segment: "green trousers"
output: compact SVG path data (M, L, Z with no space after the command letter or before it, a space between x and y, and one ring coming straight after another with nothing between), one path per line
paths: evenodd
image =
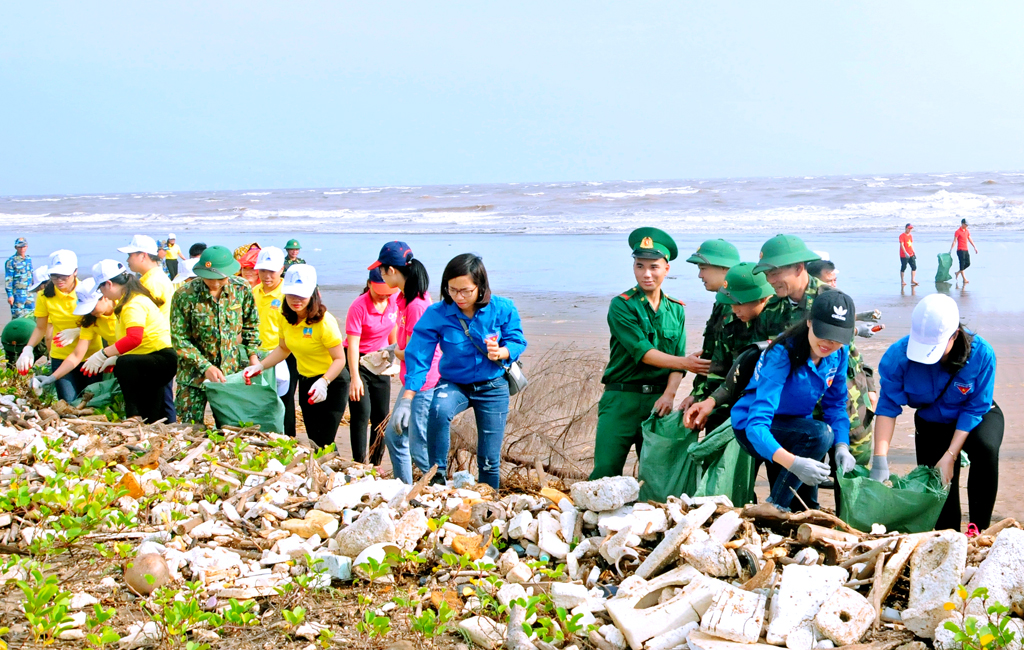
M638 457L643 443L642 424L650 415L661 394L646 394L605 390L599 404L593 470L589 478L594 480L608 476L621 476L630 449L635 445Z
M207 403L205 388L179 384L175 396L175 406L178 421L184 423L194 423L203 424L205 411Z

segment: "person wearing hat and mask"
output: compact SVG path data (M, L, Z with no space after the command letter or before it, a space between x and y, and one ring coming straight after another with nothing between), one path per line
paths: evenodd
M643 443L641 425L653 411L663 416L672 410L675 394L685 371L706 374L710 365L708 360L699 358L699 353L689 356L685 354L685 313L683 303L662 292L662 285L678 252L676 244L668 234L656 228L645 227L633 230L628 239L633 258L633 270L637 285L611 300L607 319L610 331L610 357L602 378L605 388L599 406L592 480L621 474L629 451L635 445L638 456Z
M700 358L710 360L718 342L715 334L723 334L720 327L724 319L730 312L729 305L724 302L719 293L729 269L740 262L739 253L735 246L723 239L714 239L703 242L695 253L685 261L698 265L698 278L702 280L706 290L717 295L703 333L703 342ZM680 408L684 410L694 403L703 400L714 390L714 386L710 385L710 375L698 375L694 377L690 395L684 398Z
M240 263L239 275L245 279L251 288L255 288L260 282L259 276L255 268L255 264L257 260L261 246L256 242L241 246L235 249L234 256Z
M397 290L384 282L379 267L369 270L369 278L362 294L353 301L347 313L345 330L348 367L341 380L349 384L350 437L354 459L361 464L366 461L367 449L371 450L370 464L380 465L384 452L383 427L390 412L391 376L375 374L359 362L363 356L391 346L392 354L397 338L398 307L395 298ZM367 427L372 434L367 438Z
M978 254L978 250L971 237L966 219L962 219L960 226L955 232L953 241L950 252L955 248L958 257L959 269L956 274L957 284L962 277L964 286L969 282L966 278L965 271L971 264L970 254L968 248L968 244L974 248L975 254Z
M908 266L911 268L911 286L918 286L916 279L916 274L917 266L916 255L913 244L913 238L912 234L913 226L911 223L907 223L903 232L899 237L899 253L901 265L900 270L901 285L906 287L905 276L905 271Z
M240 266L230 250L222 246L211 246L205 250L193 269L198 277L186 284L173 295L170 326L172 343L178 355L175 407L182 421L202 424L207 405L203 381L226 382L226 376L259 362L259 318L252 292L244 279L236 276Z
M173 233L169 233L165 245L165 262L169 277L173 279L177 277L179 270L178 260L182 255L181 247L176 242L176 235Z
M342 334L336 318L327 311L317 285L317 275L314 267L303 264L291 266L285 273L282 289L285 299L282 309L277 348L261 361L255 362L243 371L247 379L259 374L266 368L279 366L289 355L295 358L297 365L297 381L300 393L304 396L300 401L306 433L310 441L321 447L333 444L348 401L347 382L337 381L346 365Z
M855 308L852 298L837 290L825 293L815 299L808 319L794 325L773 341L761 355L744 395L733 406L731 416L737 441L750 455L767 463L771 490L767 501L782 509L789 509L794 503L794 490L798 489L800 496L809 508L817 508L817 486L830 476L830 466L822 460L831 447L842 472L850 471L856 463L849 451L849 420L846 409L847 390L844 380L847 371L848 345L853 340L855 325ZM820 400L823 420L814 419L812 415Z
M260 319L259 328L262 352L269 353L278 348L282 306L284 302L283 283L285 253L277 247L268 247L261 249L254 267L260 280L259 284L252 289ZM279 364L275 367L275 377L279 395L285 405L284 434L295 437L295 392L297 377L295 356L287 356L284 366Z
M299 257L299 254L301 247L297 239L290 239L285 246L286 253L285 270L296 264L306 264L305 260Z
M971 471L968 479L969 521L982 530L989 527L998 490L999 452L1004 433L1004 415L994 400L996 357L990 344L980 336L961 325L958 306L951 297L941 294L931 294L922 299L913 310L910 335L891 345L883 355L880 365L880 393L876 416L871 478L882 482L890 478L887 457L897 418L905 405L915 409L914 424L917 463L938 468L944 484L950 485L949 495L934 528L961 530L960 484L960 451L966 451L971 461Z
M401 361L399 377L404 386L406 376L405 349L417 323L431 303L428 272L419 260L414 258L411 248L405 242L393 241L383 246L376 261L368 268L372 270L379 268L381 276L388 286L397 290L396 301L398 317L395 355ZM410 401L411 414L408 426L403 428L394 416L389 419L385 432L385 438L395 477L408 484L412 484L412 464L424 473L430 468L427 444L427 426L429 411L440 375L439 364L441 356L441 348L437 345L424 384ZM401 397L396 403L396 408L402 401Z
M15 242L15 254L5 261L5 287L7 295L7 300L11 310L11 318L16 319L33 316L35 308L35 294L29 290L33 280L33 267L31 258L27 255L27 239L19 237Z

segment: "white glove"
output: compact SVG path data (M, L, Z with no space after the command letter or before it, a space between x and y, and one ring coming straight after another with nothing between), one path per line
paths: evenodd
M42 375L32 378L32 388L37 396L41 395L45 387L46 386L54 383L58 380L52 375Z
M80 328L69 328L71 329L66 329L59 332L54 336L53 342L58 347L67 347L72 345L80 335Z
M105 362L109 359L102 349L101 349L89 357L82 366L82 373L89 376L97 375L101 372Z
M27 344L23 349L16 363L16 370L22 375L27 374L33 366L34 360L33 348Z
M853 470L856 465L856 460L851 453L847 444L840 443L834 446L834 456L840 477L846 474Z
M397 347L397 343L393 343L386 347L381 350L385 359L390 363L394 363L397 359L395 352Z
M328 391L328 383L322 376L314 383L308 392L308 403L313 404L322 402L326 399Z
M242 373L245 380L246 385L251 385L251 378L262 373L264 369L263 363L256 363L245 368Z
M875 324L859 322L855 324L856 331L856 335L866 338L872 338L876 332L874 330Z
M119 357L115 355L114 357L110 357L105 361L100 369L100 373L106 372L109 369L113 368L117 361Z
M830 475L830 468L828 464L812 459L804 457L796 457L788 471L792 472L804 485L818 485L825 481Z

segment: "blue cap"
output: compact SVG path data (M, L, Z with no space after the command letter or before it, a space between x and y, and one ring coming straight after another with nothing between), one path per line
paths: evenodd
M369 276L368 280L372 283L385 283L383 278L379 266L370 270Z
M15 244L15 248L18 248L27 246L27 241L24 237L20 237L16 239ZM410 253L410 259L411 257L411 251ZM383 255L383 250L382 253Z
M370 265L368 269L376 269L383 265L394 267L405 267L413 258L413 253L411 249L405 242L397 241L392 241L384 245L380 251L377 261Z

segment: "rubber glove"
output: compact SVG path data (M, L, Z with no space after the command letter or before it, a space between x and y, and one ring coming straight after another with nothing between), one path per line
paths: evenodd
M243 370L243 377L245 380L246 385L251 385L251 378L262 373L264 369L264 367L261 362L247 367Z
M117 362L118 356L114 356L109 358L105 361L100 369L100 373L112 371L113 367Z
M828 464L819 461L804 457L796 457L789 469L790 472L797 476L804 485L818 485L826 480L830 474L830 468Z
M395 430L399 435L403 435L404 431L408 428L411 420L411 398L400 397L396 403L392 417L395 424Z
M42 375L32 378L32 387L37 396L41 395L45 387L46 386L54 383L58 380L52 375Z
M877 455L872 456L872 462L869 477L873 480L884 482L889 478L890 474L887 460L887 456Z
M66 329L59 332L54 336L53 341L57 347L67 347L73 344L80 335L80 328L73 328L69 329Z
M308 402L310 404L314 404L322 402L326 399L328 391L328 383L322 376L314 383L308 392L309 397Z
M32 368L34 361L34 357L33 350L31 346L26 345L23 349L16 363L16 368L20 375L26 375Z
M88 376L93 376L99 374L102 370L104 364L109 358L102 349L101 349L89 357L82 366L82 373Z
M872 337L883 328L878 324L858 322L855 325L855 332L857 336L868 338Z
M384 353L385 357L389 363L394 363L397 358L395 352L398 343L394 343L380 350Z
M851 453L847 444L843 443L835 444L833 451L837 467L840 476L844 475L852 471L856 465L856 460Z

